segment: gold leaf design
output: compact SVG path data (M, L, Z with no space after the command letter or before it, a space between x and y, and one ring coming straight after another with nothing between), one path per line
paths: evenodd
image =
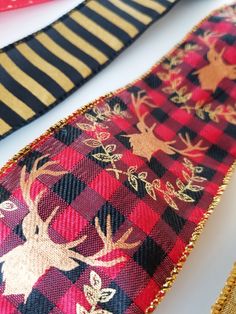
M95 139L94 139L90 138L92 139L87 139L83 141L86 145L94 148L98 147L102 146L101 145L100 141L99 141Z
M84 307L79 304L76 305L76 313L79 314L112 314L111 312L104 310L100 309L96 309L99 303L106 303L110 301L114 296L116 292L116 290L111 288L103 288L102 290L102 282L101 278L96 272L92 271L91 270L90 277L90 282L91 286L85 285L84 286L84 293L87 300L91 306L91 309L88 311L84 309Z
M104 288L106 289L102 289L100 292L99 302L104 303L105 303L112 299L114 295L116 292L116 290L111 288Z
M212 104L211 103L205 104L203 102L199 101L194 105L185 104L182 108L186 110L189 113L194 112L200 119L205 120L208 116L213 122L218 123L223 119L228 122L232 124L236 125L236 104L232 105L222 106L224 105L219 105L214 108Z
M82 306L78 304L76 306L76 314L88 314L87 310Z

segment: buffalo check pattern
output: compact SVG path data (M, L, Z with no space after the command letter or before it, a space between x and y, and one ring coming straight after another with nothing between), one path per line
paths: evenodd
M50 314L88 313L139 314L147 312L151 303L160 291L181 257L184 250L220 188L236 157L236 123L235 118L236 88L234 74L226 75L219 80L217 88L213 90L199 70L210 65L214 67L212 61L221 58L221 66L232 72L236 61L236 6L232 5L214 13L200 24L181 44L142 78L128 86L95 102L67 119L67 122L49 131L5 167L0 175L0 259L1 265L0 288L0 309L3 314L27 313ZM40 250L39 241L45 248L42 252L33 249L37 246ZM56 265L57 253L64 257ZM42 258L46 253L51 264ZM14 282L16 277L21 286Z

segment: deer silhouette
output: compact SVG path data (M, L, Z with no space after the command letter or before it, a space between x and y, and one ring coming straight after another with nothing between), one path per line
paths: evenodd
M198 70L194 73L198 75L201 87L205 90L209 90L215 92L220 83L223 79L227 78L231 80L236 80L236 65L230 65L225 62L223 56L225 51L225 47L218 53L215 47L215 43L210 42L211 37L215 37L216 34L207 33L202 39L206 44L209 48L207 55L207 57L209 64Z
M42 189L34 199L31 198L31 191L32 185L36 179L42 175L58 176L64 174L64 171L54 171L49 169L50 166L55 165L58 161L49 161L39 168L39 162L48 155L44 155L36 160L29 175L26 174L26 165L22 169L20 179L20 186L24 200L28 207L29 212L24 218L22 224L23 233L26 239L24 243L16 247L1 257L3 280L5 284L4 295L24 295L24 301L26 301L33 287L41 276L52 267L65 271L69 271L78 266L80 261L92 266L105 267L111 267L126 260L125 256L106 261L100 260L106 255L116 249L121 249L126 250L134 248L140 244L140 240L134 243L126 243L133 230L131 226L115 243L112 238L111 216L108 215L106 221L106 235L102 230L100 226L98 217L95 218L95 228L103 244L103 248L93 255L89 256L85 256L77 251L71 249L76 247L87 239L86 235L82 236L74 241L66 243L56 243L52 241L48 233L49 226L56 214L59 208L58 206L54 208L46 220L42 219L38 212L38 206L40 201L47 190Z
M149 98L144 94L144 91L139 91L136 98L133 93L131 97L135 112L139 121L136 125L140 133L129 134L122 136L129 138L129 143L133 149L133 153L137 155L147 159L149 162L154 152L161 151L169 155L172 155L178 153L182 154L184 156L193 157L197 157L201 155L201 151L207 150L207 147L201 147L202 141L201 139L197 144L192 144L191 140L188 134L185 134L185 138L182 134L179 134L180 140L184 143L185 147L182 149L178 149L172 145L176 144L176 140L170 141L166 141L162 140L155 135L154 131L157 125L155 122L150 128L145 122L145 118L148 113L141 114L140 109L141 105L145 105L151 107L157 107L151 103Z

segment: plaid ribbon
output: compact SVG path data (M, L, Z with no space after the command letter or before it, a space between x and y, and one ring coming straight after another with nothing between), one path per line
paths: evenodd
M236 53L236 4L215 12L195 28L178 47L166 56L139 80L86 106L55 126L16 156L1 170L0 183L0 259L1 267L0 288L0 313L55 313L138 314L151 312L171 286L192 248L210 214L219 201L235 165L236 149L236 94L235 75Z
M45 113L63 100L107 65L135 40L152 24L169 11L178 0L149 0L143 1L137 0L133 1L119 0L89 0L83 2L74 9L44 29L0 50L0 139Z

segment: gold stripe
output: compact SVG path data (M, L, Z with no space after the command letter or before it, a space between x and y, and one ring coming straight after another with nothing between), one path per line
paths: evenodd
M9 91L1 84L0 85L0 101L1 101L7 105L5 106L7 106L17 114L25 120L26 120L34 116L35 114L35 112L23 102L14 95Z
M107 56L100 51L81 37L68 28L66 25L61 22L57 23L52 26L63 36L75 46L99 62L99 64L103 64L108 61L108 60Z
M36 67L46 74L51 78L67 92L71 90L74 86L73 82L62 72L57 68L50 63L48 62L40 56L26 44L22 43L16 46L16 47L26 59Z
M89 76L92 72L90 68L83 62L68 52L49 37L46 33L40 33L34 37L47 49L56 56L71 66L81 74L83 78L85 78Z
M3 67L13 78L15 80L24 87L28 90L36 97L45 105L48 106L52 104L55 100L54 96L46 89L42 86L36 81L19 68L8 56L6 53L2 53L1 55L0 53L0 63Z
M88 18L80 12L76 11L75 11L71 13L70 17L79 24L92 34L97 37L113 49L113 50L118 51L124 46L122 42L116 37L96 23Z
M4 135L6 133L11 130L11 126L7 124L4 120L0 119L0 135Z
M110 1L113 5L117 7L121 10L133 17L145 25L147 25L152 22L152 18L147 15L144 14L133 8L127 4L119 0L110 0Z
M115 13L111 11L102 5L98 2L92 1L88 2L87 2L86 6L100 15L104 18L118 27L128 34L132 38L136 36L138 32L138 29L133 25L125 20L121 17Z
M161 4L151 0L132 0L135 2L143 6L153 10L159 13L159 14L163 14L161 13L165 12L166 8L167 7L165 7Z

